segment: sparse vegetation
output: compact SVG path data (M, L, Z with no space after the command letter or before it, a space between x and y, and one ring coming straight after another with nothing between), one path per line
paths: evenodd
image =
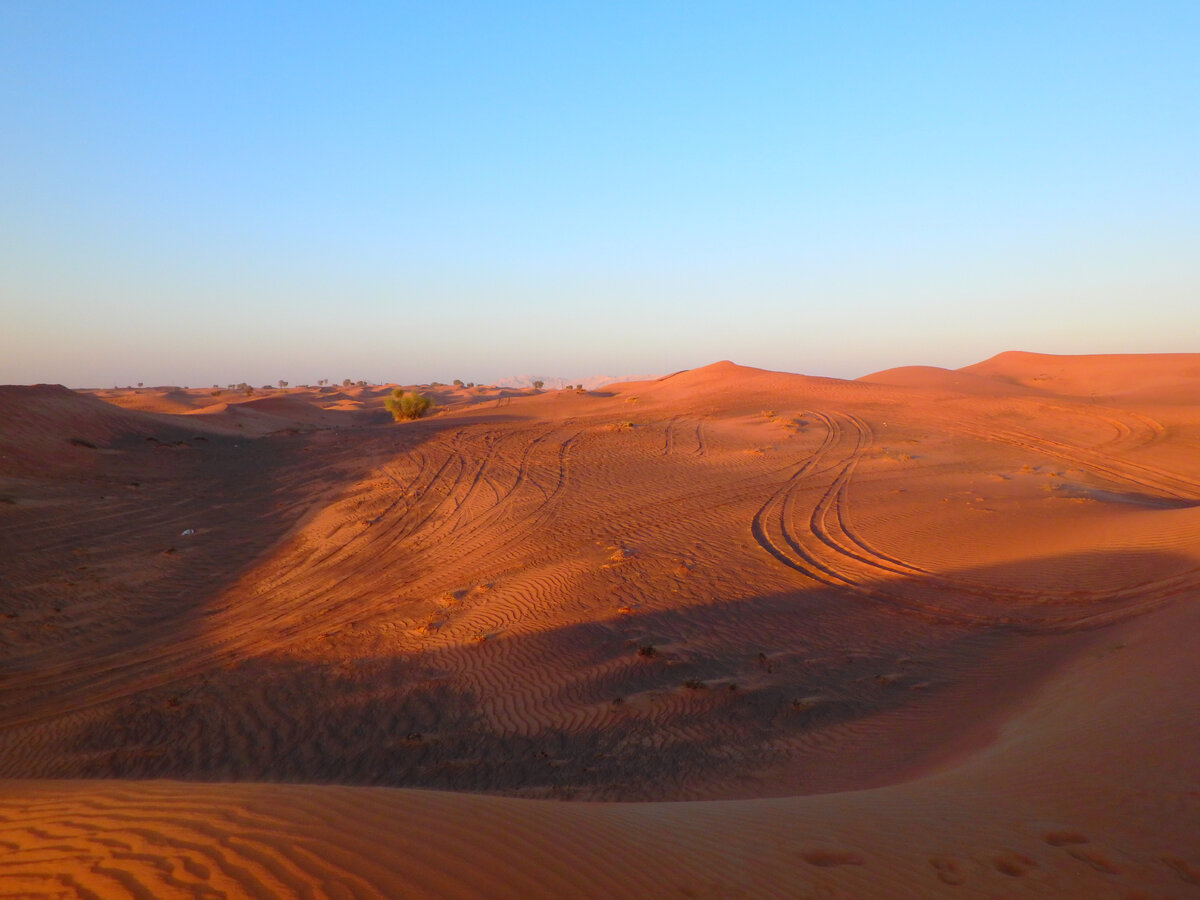
M385 407L392 415L395 421L415 420L425 415L432 406L432 400L428 397L418 393L397 388L393 390L390 396L385 399Z
M460 379L456 379L451 383L456 387L460 388L465 386L463 381Z
M348 388L352 386L353 382L350 378L345 378L342 383L343 388Z
M280 379L277 384L280 389L286 389L290 383L288 381Z
M541 380L537 380L533 382L534 389L541 391L545 382Z

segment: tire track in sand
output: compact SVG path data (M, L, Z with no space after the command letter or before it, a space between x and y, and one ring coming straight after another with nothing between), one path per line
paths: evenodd
M868 424L857 416L841 412L811 414L827 427L827 439L762 506L752 519L751 530L758 543L779 562L819 583L931 621L982 626L1005 626L1027 631L1060 631L1108 624L1161 605L1179 591L1196 585L1194 571L1135 585L1096 591L1039 591L1036 605L1029 604L1029 592L942 575L877 550L856 531L851 522L851 487L855 470L874 437ZM833 476L814 502L805 499L813 494L812 484L832 472ZM1022 442L1026 449L1060 442ZM1105 471L1118 472L1115 466L1105 466Z

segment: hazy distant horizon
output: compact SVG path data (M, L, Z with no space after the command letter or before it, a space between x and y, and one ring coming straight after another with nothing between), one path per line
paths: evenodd
M907 363L957 368L1012 348L1051 353L1189 352L1200 332L1200 118L1200 7L1193 4L898 4L879 1L853 5L762 4L747 8L445 3L429 9L350 10L300 2L280 12L236 4L79 6L14 2L0 7L0 310L0 382L87 385L336 379L486 381L513 372L670 372L728 358L759 367L848 378Z
M614 383L653 380L679 372L700 368L727 360L741 367L836 379L853 380L895 368L910 366L940 368L953 370L983 362L1008 351L998 351L987 356L969 360L957 366L938 366L932 363L913 360L893 366L878 366L852 374L844 375L821 371L762 366L746 360L713 359L701 364L651 373L600 374L564 376L554 373L512 373L488 379L476 379L457 376L442 378L420 378L404 381L391 378L374 378L362 376L348 376L352 382L364 381L371 385L451 385L456 378L480 386L520 388L531 387L533 380L544 380L547 390L555 390L582 382L590 389ZM222 389L244 382L256 389L277 389L279 379L239 379L233 380L154 381L142 379L140 387L145 390L173 388L200 389L216 387ZM74 390L138 389L140 383L131 381L93 384L67 384L63 382L20 382L16 384L60 384ZM283 379L289 388L316 387L323 377L310 379ZM1015 351L1048 356L1086 356L1111 354L1054 354L1020 349ZM344 378L330 378L327 387L341 387ZM1194 351L1163 351L1164 354L1200 352Z

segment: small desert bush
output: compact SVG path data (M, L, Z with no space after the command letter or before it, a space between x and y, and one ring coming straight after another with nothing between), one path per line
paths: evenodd
M392 414L395 421L413 420L422 417L432 406L432 400L427 396L397 388L393 390L390 396L385 399L385 407Z

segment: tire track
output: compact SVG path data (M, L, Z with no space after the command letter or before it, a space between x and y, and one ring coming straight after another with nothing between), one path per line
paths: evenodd
M944 576L876 550L854 530L850 522L850 493L856 467L874 438L870 428L861 418L847 413L814 415L827 427L827 440L765 503L752 519L751 530L757 542L779 562L814 581L928 620L951 624L1010 627L1031 631L1065 630L1107 624L1160 605L1180 590L1196 584L1194 571L1143 584L1100 591L1038 591L1038 605L1028 605L1029 592ZM811 494L811 483L833 471L833 476L812 505L803 504L802 495ZM976 602L983 609L965 609L964 601ZM803 519L806 527L797 530L794 523ZM1021 443L1027 450L1032 442Z
M662 456L670 456L674 449L674 432L678 419L671 419L666 424L664 430L664 445L662 451Z
M948 430L987 442L1003 443L1031 453L1050 457L1090 471L1114 482L1129 485L1163 495L1168 499L1200 504L1200 483L1182 476L1154 466L1121 459L1054 439L1041 437L1017 429L981 428L959 420L940 423Z
M811 456L796 465L791 475L773 492L752 517L751 533L760 546L780 563L813 581L833 587L846 587L850 584L834 571L825 567L809 554L795 537L788 532L787 524L792 510L794 491L808 477L828 470L829 466L821 468L826 459L842 441L843 430L836 417L813 411L805 413L821 422L825 430L825 435L821 443Z

